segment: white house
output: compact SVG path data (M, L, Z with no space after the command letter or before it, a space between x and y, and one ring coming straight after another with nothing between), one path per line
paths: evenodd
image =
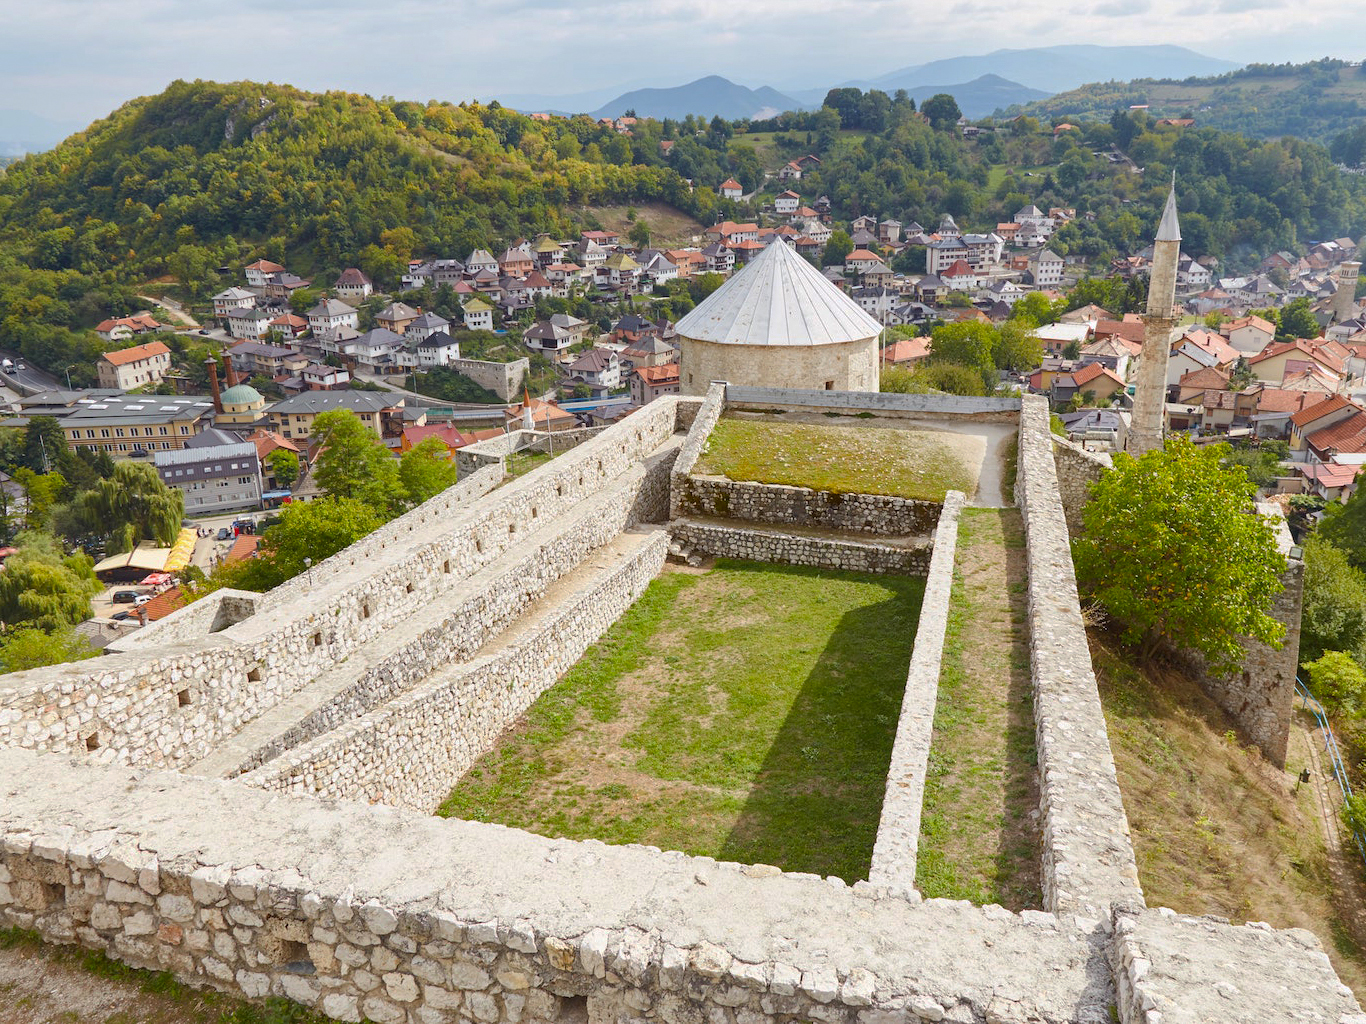
M493 331L493 309L489 304L478 298L472 298L462 306L466 329Z
M258 340L265 336L270 329L270 323L276 314L265 310L252 307L240 307L229 312L229 333L235 338Z
M358 331L359 321L357 310L338 299L329 298L323 300L306 313L310 331L316 336L325 331L334 330L340 327L347 327Z
M496 274L499 270L498 260L488 251L476 248L465 262L465 274L470 277L477 275L480 271L489 270Z
M445 366L460 358L459 343L444 331L438 331L426 335L413 347L416 365L420 367Z
M373 291L373 285L371 279L357 268L345 268L334 284L334 289L338 295L349 298L363 299L371 295Z
M595 347L582 355L567 368L571 382L586 384L593 387L610 390L619 387L621 383L620 361L617 353L607 349Z
M719 186L718 190L723 199L740 200L744 193L743 186L736 179L731 178L726 180Z
M1063 275L1064 259L1047 249L1042 249L1031 261L1031 272L1034 278L1034 284L1037 289L1054 288L1061 284Z
M231 287L213 296L214 312L215 317L226 318L233 309L254 307L257 299L256 294L246 289L235 287Z
M779 194L774 201L775 212L781 215L790 215L796 212L801 203L800 196L794 191L788 190Z
M436 333L448 334L450 322L435 313L429 312L423 312L415 319L410 322L404 332L406 338L419 342Z
M284 267L269 260L261 259L245 267L244 272L248 287L263 289L275 275L286 272Z

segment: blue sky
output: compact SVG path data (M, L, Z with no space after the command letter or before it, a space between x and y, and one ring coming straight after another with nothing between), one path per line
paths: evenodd
M895 0L614 0L504 0L493 4L424 0L117 0L0 0L0 106L83 122L101 116L131 97L159 91L175 78L287 82L308 89L336 88L416 99L463 99L513 93L568 94L619 86L676 85L712 72L751 86L818 88L940 58L1014 47L1072 43L1123 44L1174 43L1211 56L1238 61L1300 61L1325 56L1366 57L1358 0L1091 0L1085 3L1017 0L1006 7L981 0L936 5Z

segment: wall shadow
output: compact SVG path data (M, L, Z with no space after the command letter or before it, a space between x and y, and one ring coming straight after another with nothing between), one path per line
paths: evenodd
M891 756L924 589L923 578L851 574L887 586L888 598L844 613L807 674L752 783L741 812L716 856L725 861L774 864L786 870L838 876L850 881L868 877ZM765 563L762 569L806 576L828 573Z

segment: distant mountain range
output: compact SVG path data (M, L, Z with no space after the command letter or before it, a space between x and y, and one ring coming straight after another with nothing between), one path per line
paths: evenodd
M952 94L967 117L983 117L1006 107L1033 102L1090 82L1219 74L1240 66L1173 45L1129 46L1066 45L1018 50L1000 50L984 55L948 58L900 69L875 78L838 83L863 89L876 88L889 92L904 88L917 103L939 92ZM673 88L634 88L606 101L602 90L561 97L524 95L499 97L500 101L519 110L568 114L586 112L596 117L617 117L630 110L643 117L721 116L728 119L763 118L784 110L815 109L824 98L829 88L794 88L781 91L767 86L750 88L713 75Z

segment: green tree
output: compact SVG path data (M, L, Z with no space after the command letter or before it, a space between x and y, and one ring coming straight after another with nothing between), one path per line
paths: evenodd
M1000 339L999 332L992 326L980 322L965 321L933 328L929 363L947 363L974 368L981 374L985 395L994 390L997 378L995 353Z
M446 445L437 437L428 437L404 454L400 462L399 475L409 502L414 505L420 504L442 492L457 481L457 468Z
M403 496L396 461L378 437L349 408L324 411L315 418L310 439L321 447L313 468L314 479L329 496L355 498L371 508L384 520L398 512Z
M1366 570L1366 488L1357 487L1346 502L1328 504L1324 509L1324 515L1317 529L1317 534L1341 550L1355 568Z
M1310 307L1310 300L1303 296L1292 300L1281 309L1279 327L1275 340L1284 341L1300 338L1314 339L1321 336L1322 330Z
M636 220L628 232L628 239L636 248L643 249L649 246L651 237L651 230L649 224L644 220Z
M108 536L107 550L113 553L131 550L141 541L154 540L163 546L172 544L178 534L184 514L183 493L162 483L153 465L125 461L117 464L111 478L98 481L94 487L78 494L73 504L82 524L89 533Z
M1141 645L1142 656L1151 659L1163 642L1202 654L1215 671L1234 671L1243 654L1240 638L1247 635L1272 645L1279 644L1285 628L1267 613L1281 587L1279 575L1287 566L1268 523L1254 512L1255 489L1242 469L1222 467L1223 445L1199 447L1185 437L1173 436L1163 448L1136 458L1116 453L1113 468L1096 483L1083 513L1085 532L1072 543L1079 583L1123 625L1126 642Z
M1043 346L1041 341L1019 321L1009 320L999 327L997 342L993 350L993 359L997 368L1018 371L1035 368L1040 365L1043 358Z
M1304 568L1300 656L1303 661L1314 661L1330 650L1361 652L1366 636L1366 574L1351 566L1344 553L1321 536L1311 536L1304 539Z
M14 479L24 490L24 510L22 520L24 529L39 531L47 528L51 516L66 482L60 473L53 472L44 474L36 473L26 467L22 467L14 473Z
M843 266L847 257L854 250L852 240L848 233L842 230L836 230L831 235L823 249L821 259L822 266Z
M51 632L25 625L10 631L0 639L0 671L13 672L97 657L101 652L68 626Z
M926 99L920 106L920 112L928 119L935 130L941 130L952 129L962 115L960 108L952 95L944 93L940 93Z
M6 627L25 625L46 632L53 632L83 621L91 615L90 599L103 589L93 573L93 562L85 555L64 556L51 536L29 532L20 535L17 552L6 558L4 572L0 572L0 619Z
M375 508L355 498L330 496L307 502L296 502L284 507L279 522L267 528L262 537L260 556L220 570L209 586L226 585L257 591L266 591L304 572L310 563L315 565L377 529L385 521Z
M58 420L50 416L33 416L24 429L24 440L20 463L36 473L45 473L64 470L71 456L65 435Z
M268 468L279 487L288 489L300 476L300 463L296 453L285 448L278 448L268 454L266 460Z

